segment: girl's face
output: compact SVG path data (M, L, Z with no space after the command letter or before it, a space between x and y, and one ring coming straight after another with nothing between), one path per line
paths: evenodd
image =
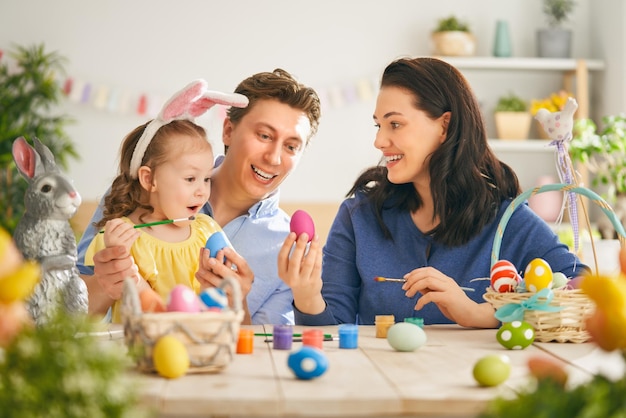
M171 219L186 218L196 214L207 201L210 195L211 187L211 178L213 167L213 154L208 143L200 148L196 146L190 146L184 141L201 141L197 138L191 138L185 135L177 135L170 139L173 144L181 144L182 151L173 152L170 158L153 169L150 188L150 203L154 209L154 216L158 219Z
M397 87L388 86L380 89L373 118L378 130L374 143L375 147L382 151L388 172L388 180L395 184L413 183L417 185L430 185L428 158L445 140L450 113L446 112L440 118L432 120L424 111L419 110L413 105L414 97L408 90Z

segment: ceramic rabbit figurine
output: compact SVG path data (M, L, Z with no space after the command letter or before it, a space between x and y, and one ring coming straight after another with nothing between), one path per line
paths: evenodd
M13 142L12 151L13 158L19 171L29 184L25 194L25 212L19 221L14 232L14 241L26 259L36 260L41 266L42 276L28 302L28 310L38 326L46 322L58 307L63 307L71 314L87 314L88 304L87 288L76 267L76 238L68 220L75 214L81 202L81 198L71 182L58 168L52 152L35 137L32 148L24 138L20 137Z

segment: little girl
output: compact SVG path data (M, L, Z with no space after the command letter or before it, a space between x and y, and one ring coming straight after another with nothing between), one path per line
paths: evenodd
M198 212L208 200L210 193L210 182L214 161L212 149L204 129L193 122L193 118L203 113L215 103L227 104L239 107L247 106L247 99L242 95L207 92L205 81L199 80L191 84L168 101L157 118L150 122L136 128L125 138L121 149L119 173L113 182L109 194L105 197L104 217L95 225L100 228L104 227L104 233L96 235L88 248L85 259L86 264L93 264L93 255L105 247L124 245L135 261L138 271L136 278L139 291L148 285L165 298L176 284L184 284L199 292L201 284L194 278L199 266L200 250L212 234L222 229L211 217ZM190 219L141 228L134 228L138 224L177 219ZM119 300L113 304L112 322L121 322Z

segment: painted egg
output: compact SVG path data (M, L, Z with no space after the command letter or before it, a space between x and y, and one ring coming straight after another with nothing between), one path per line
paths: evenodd
M148 287L140 292L139 296L142 312L166 312L166 306L162 298L156 291L149 287Z
M419 348L425 344L427 340L424 330L417 325L407 322L399 322L390 327L387 332L387 340L391 347L398 351L413 351Z
M557 289L563 288L564 287L568 284L568 280L566 276L561 272L554 272L553 275L553 279L552 288Z
M180 284L174 287L168 296L167 305L167 311L172 312L179 312L196 313L201 311L201 304L200 300L195 293L190 287Z
M296 210L293 214L291 218L290 225L290 231L295 233L299 237L303 233L307 233L310 242L313 238L315 234L315 228L313 220L310 215L306 212L302 210Z
M215 257L219 251L227 247L232 248L232 245L223 231L217 231L210 236L207 240L206 245L205 243L205 248L209 249L211 257ZM224 258L223 262L226 260Z
M514 292L518 286L521 280L521 278L515 267L510 261L504 260L499 260L492 266L490 275L492 288L499 293Z
M540 258L535 258L530 262L526 268L524 276L525 287L527 291L535 293L543 289L552 287L553 275L550 265L544 260Z
M215 308L222 309L228 306L228 299L226 294L223 289L217 288L207 288L202 291L199 296L201 300L207 308Z
M488 386L486 387L496 386L507 380L510 375L511 370L510 359L508 356L501 354L493 354L480 358L475 364L473 370L474 379L482 386Z
M535 331L530 323L523 321L513 321L511 322L505 323L501 326L496 335L497 341L504 347L508 349L523 349L532 344L535 338Z
M299 350L292 352L288 357L288 366L298 379L309 380L320 376L325 373L328 367L328 360L323 351L315 347L309 346L302 346Z

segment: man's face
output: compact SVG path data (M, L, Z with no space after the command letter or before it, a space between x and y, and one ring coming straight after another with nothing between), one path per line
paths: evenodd
M311 131L310 122L304 112L275 100L263 100L255 103L252 109L235 125L228 119L224 122L223 139L224 145L229 147L224 161L220 169L226 171L233 193L242 193L241 197L258 201L264 198L277 188L298 164Z

